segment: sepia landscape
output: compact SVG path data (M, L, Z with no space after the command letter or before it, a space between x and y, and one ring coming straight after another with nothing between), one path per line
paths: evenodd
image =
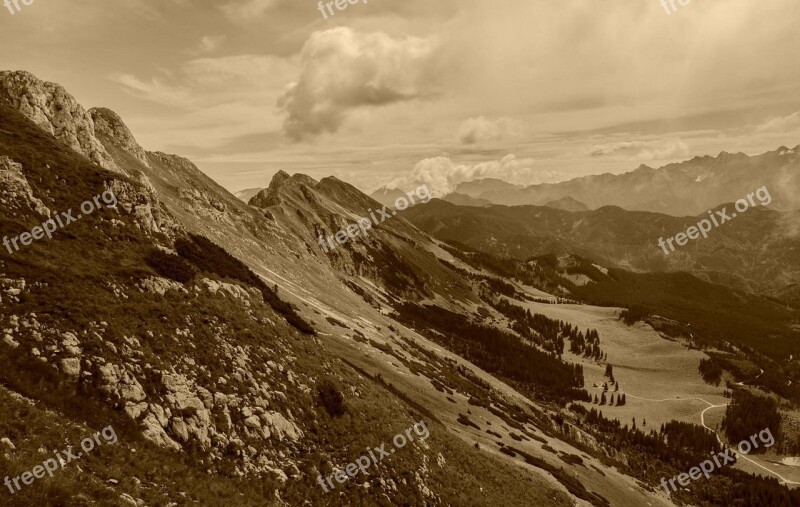
M0 506L683 506L800 507L800 67L795 66L800 5L790 0L704 2L661 0L608 4L586 0L534 1L185 0L5 0L0 6L0 448Z

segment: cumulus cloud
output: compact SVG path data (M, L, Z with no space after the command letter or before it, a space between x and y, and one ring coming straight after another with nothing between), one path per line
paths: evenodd
M490 119L482 116L467 119L460 126L458 132L459 141L463 144L476 144L512 138L518 138L522 136L528 125L524 122L505 117L494 119Z
M782 117L772 117L756 127L756 131L760 133L785 133L797 129L800 125L800 110L790 115Z
M301 52L302 69L298 80L287 85L277 104L286 115L284 131L292 139L297 141L337 131L351 112L362 107L387 105L425 97L434 92L433 61L436 51L436 44L433 40L410 37L394 39L382 32L362 34L344 26L313 33L306 42Z
M595 146L588 151L588 154L593 157L607 157L612 156L626 159L637 160L661 160L679 157L686 157L689 153L689 148L685 142L679 139L671 139L662 141L629 141L608 143Z
M472 164L458 164L447 157L439 157L427 158L418 162L408 176L396 179L386 186L390 188L410 188L424 184L429 188L434 196L440 197L453 192L457 186L461 183L484 178L497 178L513 184L527 185L539 183L556 182L565 179L565 175L554 171L536 170L534 159L519 159L512 153L499 160L483 162Z

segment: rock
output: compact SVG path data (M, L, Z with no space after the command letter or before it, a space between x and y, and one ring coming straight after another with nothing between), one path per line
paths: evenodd
M76 379L79 377L81 369L80 366L80 358L66 358L61 360L59 364L63 373L72 378Z
M122 493L119 498L122 505L126 506L137 507L138 505L137 501L131 496L125 493Z
M228 396L224 394L219 392L215 392L213 395L214 405L218 407L226 407L228 404Z
M80 343L76 335L70 332L67 332L62 334L62 345L68 353L72 356L79 356L82 354L82 350L80 347Z
M162 427L166 427L169 419L165 412L164 408L159 405L155 404L150 404L149 407L150 412L155 415L157 420Z
M142 436L154 444L164 448L179 451L181 450L181 446L167 435L160 423L152 413L149 413L141 423L144 428Z
M188 442L189 438L189 433L188 428L185 422L180 418L174 417L170 423L170 429L172 433L179 441L184 443Z
M251 415L244 420L244 423L246 427L254 429L260 429L261 427L261 422L258 416L254 415Z
M136 378L126 370L117 365L108 363L99 367L99 371L101 378L101 391L126 401L140 402L146 400L146 394Z
M217 427L222 431L230 431L232 428L232 422L229 410L225 407L221 413L217 414L215 422Z
M50 218L51 212L40 199L35 196L22 170L22 165L15 162L7 156L0 156L0 203L10 208L22 205L35 211L44 217Z
M128 402L125 406L124 410L128 415L131 419L136 420L147 410L148 406L147 402L135 403Z
M181 374L173 373L162 373L162 383L170 393L166 396L173 406L180 411L206 411L205 404L194 394L187 378Z
M77 101L60 85L40 80L30 73L22 71L1 71L0 76L0 96L8 99L13 107L18 110L41 129L104 168L118 173L122 172L96 136L94 122L91 117Z
M187 429L188 433L197 440L203 450L207 450L211 448L211 441L209 435L209 428L210 420L200 418L200 413L186 418Z
M16 450L16 448L9 438L3 437L5 438L0 438L0 445L2 445L6 447L10 450Z
M303 437L303 433L296 425L285 418L282 414L275 412L270 412L261 416L267 426L271 429L273 434L277 435L278 439L282 441L286 438L292 441L296 441Z
M19 344L11 335L7 334L5 334L3 340L4 343L9 346L13 348L18 348Z
M118 114L106 108L93 108L88 111L94 122L95 130L96 134L106 136L112 142L117 145L130 154L145 166L150 168L150 163L146 151L138 144L130 130L124 123Z
M161 295L163 296L168 290L185 290L181 283L160 277L148 277L140 282L140 285L144 291Z
M146 177L142 175L140 188L125 181L115 180L111 181L110 188L117 200L117 205L133 217L135 222L142 231L149 233L161 232L162 228L174 228L174 223L168 216L161 213L159 201L155 189Z
M196 389L198 396L204 404L205 408L211 410L214 406L214 397L211 392L201 386L197 386Z

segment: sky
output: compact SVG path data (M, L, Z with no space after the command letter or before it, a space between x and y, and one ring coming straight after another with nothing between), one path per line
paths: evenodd
M0 70L28 70L41 79L60 83L86 107L107 107L119 113L144 149L184 155L230 191L266 186L276 171L302 172L318 179L332 174L368 192L385 185L407 188L425 182L436 195L452 191L459 182L491 176L521 185L560 181L587 174L628 172L645 163L653 167L722 151L754 154L800 144L800 66L795 55L800 45L800 2L793 0L692 0L674 9L655 0L354 0L343 11L309 0L36 0L14 14L0 7Z

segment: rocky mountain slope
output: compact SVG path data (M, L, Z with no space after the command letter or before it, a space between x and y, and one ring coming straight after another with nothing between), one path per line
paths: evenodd
M481 303L478 283L442 262L461 263L406 221L396 216L329 255L321 250L312 231L329 233L376 208L378 203L333 177L320 181L278 173L266 194L247 206L181 157L145 151L117 115L106 109L85 110L60 87L24 73L2 73L0 83L0 148L3 188L0 229L4 235L18 235L56 211L79 208L81 202L112 188L119 204L85 216L52 236L1 258L0 281L3 371L0 375L5 411L0 420L0 433L11 444L0 456L3 468L18 473L36 464L38 448L55 448L109 424L118 430L119 444L39 486L3 498L18 505L97 503L157 505L371 504L548 505L627 503L667 504L665 496L604 464L604 448L574 423L554 422L559 408L546 403L535 406L508 385L418 333L392 312L407 301L430 301L473 320L479 307L505 329L504 317ZM328 494L317 484L317 477L355 460L368 447L377 447L419 420L427 421L431 438L411 445ZM582 465L558 457L583 454ZM530 458L502 448L509 442ZM536 437L510 438L515 431ZM470 417L481 420L480 425L464 423ZM542 450L545 441L557 454Z

